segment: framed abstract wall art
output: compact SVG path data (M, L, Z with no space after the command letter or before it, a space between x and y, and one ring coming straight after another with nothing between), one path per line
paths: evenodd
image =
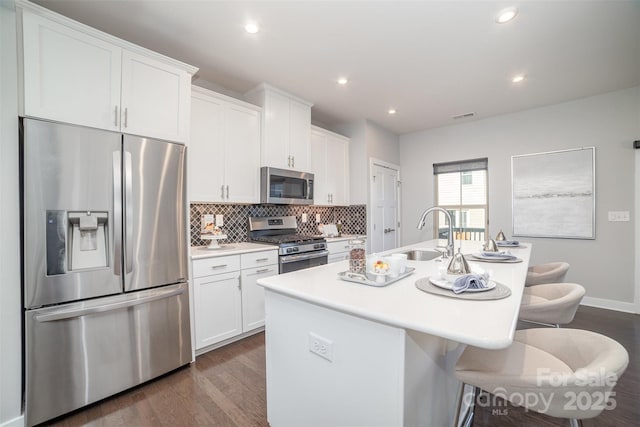
M582 239L595 239L595 147L589 147L558 151L512 156L512 194L513 236Z

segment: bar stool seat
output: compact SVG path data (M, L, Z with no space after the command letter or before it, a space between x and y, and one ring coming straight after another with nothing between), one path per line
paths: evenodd
M530 286L551 283L563 283L570 266L567 262L552 262L550 263L542 264L531 266L528 269L525 281L525 286Z
M504 398L516 406L522 406L530 410L556 417L574 419L572 425L579 424L578 420L596 417L606 406L611 391L628 365L628 354L624 347L614 340L603 335L585 330L540 328L516 331L512 345L503 350L488 350L469 346L464 351L456 364L455 375L463 384L468 384ZM575 404L576 397L587 392L594 405ZM597 405L596 398L601 404Z
M585 293L585 289L581 285L573 283L554 283L533 286L524 288L519 315L519 319L524 321L555 326L557 327L562 324L567 324L571 322Z

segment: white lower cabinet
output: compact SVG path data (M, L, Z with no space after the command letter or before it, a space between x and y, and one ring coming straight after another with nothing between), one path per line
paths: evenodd
M240 285L240 272L226 273L194 279L195 323L196 349L200 349L240 334L242 329L241 291Z
M348 240L341 240L337 241L331 241L327 243L327 248L329 252L328 259L328 263L332 263L350 259L349 258L349 245Z
M277 250L265 251L193 260L194 290L195 346L197 351L264 326L265 321L264 300L264 289L256 283L258 279L278 274Z

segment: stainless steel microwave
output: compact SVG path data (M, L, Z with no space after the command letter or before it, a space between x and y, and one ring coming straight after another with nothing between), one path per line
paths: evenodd
M286 204L309 205L313 203L313 190L314 174L270 167L261 167L261 203L274 204Z

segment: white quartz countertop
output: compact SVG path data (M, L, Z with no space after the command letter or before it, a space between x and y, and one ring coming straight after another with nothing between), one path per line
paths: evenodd
M413 274L399 281L384 287L374 287L341 280L337 273L348 270L348 260L267 278L258 279L258 283L268 290L349 314L394 326L438 336L458 342L488 349L505 348L511 344L517 321L531 249L531 243L524 243L522 247L509 249L511 253L522 259L522 263L495 263L475 262L470 256L465 257L473 271L488 271L492 280L508 286L512 293L509 297L499 300L466 300L430 294L416 288L415 283L418 279L438 275L438 268L442 263L434 261L408 261L406 266L416 268ZM426 249L433 248L444 241L432 240L392 250L388 254L413 249ZM482 242L462 241L462 253L467 255L481 250ZM456 252L460 246L461 241L456 241Z
M247 242L239 242L237 243L221 244L219 249L209 249L205 246L192 246L190 255L192 260L231 255L236 255L244 253L265 251L266 250L272 250L277 251L277 245L272 245Z
M325 237L326 242L332 242L349 240L356 239L366 239L366 235L352 235L342 234L344 235L333 237Z

